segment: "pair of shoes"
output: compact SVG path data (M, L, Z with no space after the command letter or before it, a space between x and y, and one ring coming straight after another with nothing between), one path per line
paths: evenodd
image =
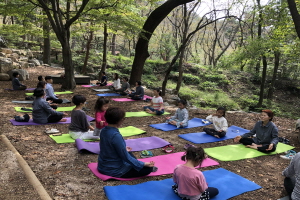
M291 142L287 139L282 137L277 138L279 139L279 142L281 142L285 144L289 144Z
M141 152L141 156L142 158L146 158L153 157L154 156L152 152L151 151L144 150Z
M297 153L293 150L290 150L286 152L288 154L284 155L280 155L280 157L284 159L291 160L294 158Z
M171 143L170 145L165 146L162 150L166 152L167 153L172 153L174 150L175 149L173 145L172 147Z
M186 150L190 147L197 147L191 144L188 144L188 143L184 145L184 149L186 149Z
M209 124L210 122L207 120L203 120L201 121L205 124Z
M84 107L83 107L82 110L85 111L89 111L92 110Z
M50 134L57 133L61 132L58 130L53 128L49 129L51 128L47 128L45 131L45 133Z

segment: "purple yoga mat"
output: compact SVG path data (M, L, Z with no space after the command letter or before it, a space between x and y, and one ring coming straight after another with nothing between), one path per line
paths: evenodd
M141 101L139 100L134 100L126 98L113 98L110 100L122 102L137 101ZM143 100L146 100L146 98L152 99L152 97L145 95L144 96Z
M125 140L126 144L126 146L128 146L132 148L132 151L138 151L154 149L163 147L170 144L170 143L166 141L161 138L154 136L150 137L148 137L133 139L129 139ZM98 154L100 153L100 149L99 142L86 142L80 139L76 139L75 141L77 146L77 148L80 153L87 152Z
M155 166L159 169L155 172L150 173L148 176L157 176L167 174L172 174L176 166L180 164L184 164L185 162L181 160L181 156L186 152L179 152L177 153L173 153L164 155L156 156L148 158L138 159L139 160L143 162L148 162L153 161L155 162ZM105 181L109 179L114 179L118 180L127 181L138 179L143 177L131 178L118 178L105 175L98 172L97 167L97 163L91 163L87 165L94 175L101 179ZM209 158L206 158L202 163L201 167L206 167L210 166L219 165L219 163ZM198 167L195 168L199 168L199 165Z
M30 91L35 90L37 88L28 88L25 90ZM21 90L15 90L8 88L4 90L15 91L23 91Z
M14 126L21 126L36 125L40 125L55 124L69 124L71 123L71 119L70 117L66 117L68 118L64 118L68 120L65 122L50 123L44 124L39 124L32 121L34 120L30 119L29 122L18 122L13 119L9 120ZM88 121L92 121L96 119L87 115L87 117Z

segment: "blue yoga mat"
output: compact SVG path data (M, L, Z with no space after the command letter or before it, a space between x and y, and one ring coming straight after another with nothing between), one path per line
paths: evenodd
M160 200L181 200L173 191L171 187L174 183L172 179L164 179L166 180L155 181L151 181L135 185L104 186L104 190L106 195L109 200L119 200L121 196L123 200L151 200L155 199ZM223 200L228 199L241 194L247 192L259 189L262 187L255 183L236 174L226 170L222 168L216 169L203 172L204 175L209 186L212 187L218 188L219 194L211 200Z
M212 123L208 123L206 124L201 121L203 120L207 121L208 120L198 118L194 118L188 121L188 126L183 128L178 128L175 126L167 123L155 124L150 125L151 127L162 130L163 131L170 131L178 129L182 129L191 128L199 127L209 125Z
M181 134L177 136L181 137L181 138L196 144L208 143L221 141L235 138L236 136L244 134L249 132L249 130L241 128L241 127L234 126L230 126L227 130L226 136L222 138L217 138L213 136L209 135L204 132L191 133L185 134Z
M116 93L106 93L102 94L95 94L98 96L122 96L120 94Z

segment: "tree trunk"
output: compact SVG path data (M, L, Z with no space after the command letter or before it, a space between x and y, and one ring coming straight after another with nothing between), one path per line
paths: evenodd
M99 80L101 80L102 76L102 72L105 72L107 64L107 40L108 36L107 29L107 25L105 22L104 27L104 34L103 49L103 57L101 69L99 76Z
M287 0L289 8L294 24L298 37L299 39L300 37L300 17L299 13L297 9L297 4L296 6L295 0Z
M183 77L183 68L184 52L185 52L184 49L181 51L179 62L179 74L177 83L176 88L176 93L174 94L178 94L182 83Z
M63 64L63 65L65 69L65 77L62 85L62 89L74 89L76 86L76 84L74 76L74 69L73 65L71 49L70 50L69 40L68 40L63 43L62 46Z
M272 80L268 93L268 99L271 100L272 100L274 91L274 88L277 76L277 72L279 67L280 56L280 52L279 51L275 51L274 54L275 58L274 67Z
M84 74L86 73L87 65L89 57L89 55L91 44L93 37L93 31L90 31L89 37L86 45L86 53L84 61L84 63L81 73Z
M262 76L260 90L259 101L257 105L258 108L262 107L262 105L264 97L264 90L266 78L267 66L267 61L266 56L262 56L263 66Z
M262 10L260 2L260 0L257 0L258 10L259 8L259 13L258 28L258 39L261 39L262 31L262 19L263 21L262 14ZM259 58L259 60L257 62L255 70L257 74L258 72L259 74L260 68L260 64L261 58Z
M49 65L51 64L50 57L51 52L50 35L50 26L48 18L44 18L43 21L43 35L44 39L43 54L43 63L45 64L49 64ZM46 16L45 12L43 12L45 16Z
M112 55L116 55L116 34L113 34L112 39L111 53Z
M135 55L132 67L129 84L133 85L137 80L141 80L142 75L143 71L143 67L147 58L150 56L148 50L148 45L153 33L156 28L167 15L175 8L180 5L194 1L195 0L169 0L157 8L150 14L145 23L143 27L143 31L139 34L139 38L135 49Z

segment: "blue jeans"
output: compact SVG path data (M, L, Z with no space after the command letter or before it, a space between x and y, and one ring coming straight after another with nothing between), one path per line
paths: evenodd
M152 112L156 112L156 115L162 115L164 113L164 109L163 109L159 111L160 110L155 110L155 109L149 106L144 106L143 108L144 110L148 109L152 111Z

